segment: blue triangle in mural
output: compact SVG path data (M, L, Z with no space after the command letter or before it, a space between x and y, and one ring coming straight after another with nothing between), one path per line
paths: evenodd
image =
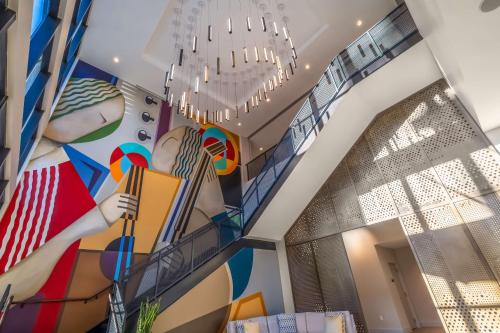
M77 172L89 191L90 194L94 197L97 193L99 189L102 185L106 178L109 173L109 169L100 164L87 156L68 145L63 145L64 149L66 153L70 159Z

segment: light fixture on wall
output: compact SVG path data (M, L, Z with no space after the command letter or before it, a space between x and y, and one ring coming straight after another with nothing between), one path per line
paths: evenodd
M114 58L113 56L113 62L115 63L119 63L120 61L120 59L119 58L115 56Z
M356 22L356 26L361 27L363 25L363 21L360 19L359 18Z

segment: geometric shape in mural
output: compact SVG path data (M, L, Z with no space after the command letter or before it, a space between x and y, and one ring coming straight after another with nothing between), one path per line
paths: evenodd
M65 151L72 163L78 174L89 191L90 195L94 197L97 193L101 186L104 182L109 173L109 169L105 167L97 162L68 145L64 145L63 147Z
M113 178L118 183L122 178L128 171L132 165L134 165L150 169L152 165L151 160L151 155L150 151L143 146L136 143L125 143L116 148L112 153L110 159L110 166L111 174Z
M230 321L241 320L261 316L267 316L268 313L265 304L264 298L262 292L260 292L250 295L235 302L231 305L231 313L229 317Z
M248 284L252 270L253 262L253 248L244 248L228 260L228 265L230 269L231 273L232 282L233 290L232 296L233 300L237 299L242 295L246 288Z
M199 132L202 136L203 147L206 147L218 142L221 142L226 148L226 150L218 155L214 156L213 161L218 175L229 175L237 168L239 161L239 145L235 135L214 125L208 124L201 127Z

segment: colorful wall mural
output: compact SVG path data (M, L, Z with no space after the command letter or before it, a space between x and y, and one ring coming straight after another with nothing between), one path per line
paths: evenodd
M12 327L21 332L63 332L88 330L105 318L108 300L104 296L88 303L36 303L41 300L90 296L109 286L123 270L146 256L206 224L217 220L226 214L225 199L220 179L237 173L239 160L238 137L215 126L207 126L198 130L188 127L181 127L166 131L165 125L167 116L160 112L171 112L160 101L135 86L97 68L80 61L62 93L45 133L24 173L5 214L0 221L0 291L4 290L10 283L15 301L29 300L32 304L14 307L7 315L2 332L10 332ZM75 313L89 313L84 316L75 317Z
M171 333L190 332L207 332L220 333L224 332L228 321L246 319L253 317L283 313L284 309L282 292L276 251L247 248L243 248L223 265L215 271L159 315L153 328L153 332L167 332Z

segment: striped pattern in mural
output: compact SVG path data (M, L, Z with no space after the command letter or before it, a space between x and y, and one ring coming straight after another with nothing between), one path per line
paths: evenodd
M51 118L53 120L69 114L92 106L122 95L122 93L113 85L105 81L95 79L85 78L81 79L77 78L71 78L67 85Z
M172 175L182 178L189 179L195 167L197 161L200 154L200 150L202 143L202 139L198 132L192 128L186 128L179 151L176 157L175 163L172 169Z

